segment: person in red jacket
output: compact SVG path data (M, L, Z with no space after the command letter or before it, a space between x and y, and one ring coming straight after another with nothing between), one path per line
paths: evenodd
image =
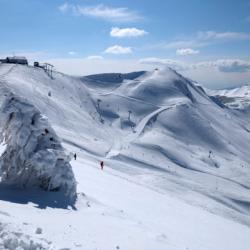
M102 161L100 162L101 170L103 170L104 164L104 162Z

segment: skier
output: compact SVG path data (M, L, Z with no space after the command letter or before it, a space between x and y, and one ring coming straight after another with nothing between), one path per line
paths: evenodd
M74 157L75 161L77 156L75 152Z
M101 170L103 170L104 164L104 162L102 161L100 162Z
M209 158L211 158L212 151L210 149L209 152Z

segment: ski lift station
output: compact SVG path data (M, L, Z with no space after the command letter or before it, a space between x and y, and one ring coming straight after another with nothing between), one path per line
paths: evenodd
M34 67L40 68L44 69L44 70L48 75L49 77L53 78L52 73L53 75L53 70L54 66L53 65L48 63L44 63L40 64L40 63L36 61L35 63L34 61Z
M0 59L0 62L4 63L17 64L28 65L28 59L27 61L26 57L16 56L12 56L14 57L7 57L4 59Z

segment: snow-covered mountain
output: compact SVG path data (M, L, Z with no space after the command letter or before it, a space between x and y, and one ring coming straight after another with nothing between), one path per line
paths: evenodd
M39 240L43 239L44 248L59 249L65 247L72 249L174 249L219 249L248 249L250 228L250 167L249 163L250 131L249 118L247 114L226 108L215 98L210 98L202 88L170 69L124 74L103 74L78 78L56 73L52 80L42 69L17 65L1 64L0 69L0 105L10 93L23 98L47 118L69 154L77 153L77 159L71 162L77 182L78 199L73 210L61 209L60 197L55 205L55 194L37 190L17 190L2 188L0 192L0 219L3 223L3 235L7 232L21 232L23 238ZM16 240L6 236L0 245ZM99 164L101 160L105 161L104 171L100 171ZM36 228L41 228L40 233L35 235ZM3 143L0 150L5 151Z
M245 84L247 85L240 86L240 87L223 90L207 90L207 91L209 95L217 97L223 103L230 108L235 109L241 109L239 110L249 109L250 105L250 84Z

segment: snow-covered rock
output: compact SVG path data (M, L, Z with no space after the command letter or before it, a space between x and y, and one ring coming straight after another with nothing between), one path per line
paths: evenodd
M40 228L38 227L35 232L37 234L42 234L42 228Z
M1 141L6 144L5 150L2 154L0 160L1 182L6 184L15 185L23 188L36 186L48 191L62 191L70 197L76 197L76 183L72 169L69 163L70 159L65 153L58 137L50 125L46 117L41 114L37 108L36 108L26 100L11 94L5 99L0 111L1 120L0 124L1 132Z
M45 240L41 239L35 239L31 237L28 235L23 234L20 230L16 231L12 231L14 230L8 227L10 226L0 223L0 249L3 250L51 250L55 248Z

